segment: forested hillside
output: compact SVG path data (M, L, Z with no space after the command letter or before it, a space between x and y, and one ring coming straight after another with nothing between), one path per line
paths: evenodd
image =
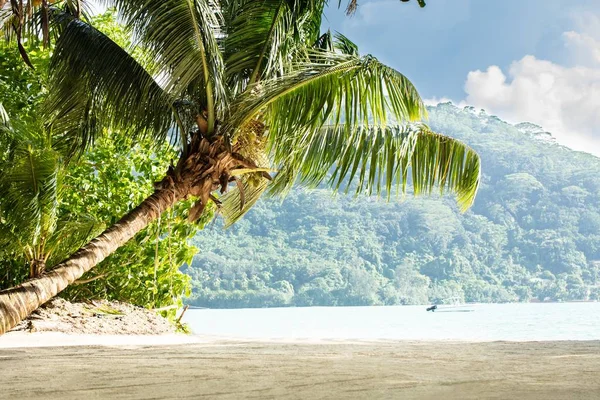
M430 125L434 130L465 141L479 152L483 161L483 180L477 199L471 210L461 215L453 199L436 197L387 202L380 199L337 195L333 200L328 190L294 191L284 200L261 201L242 221L224 231L218 223L199 233L192 241L200 250L192 265L183 269L192 277L194 288L189 303L209 307L245 307L335 305L426 304L457 295L470 302L590 300L600 298L600 159L556 145L550 134L537 126L525 123L514 126L469 107L461 109L447 103L430 108Z

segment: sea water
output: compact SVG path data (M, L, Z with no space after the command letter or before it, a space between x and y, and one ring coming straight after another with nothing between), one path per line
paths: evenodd
M585 303L477 304L469 307L473 312L426 312L426 306L323 307L244 309L189 309L182 320L188 323L194 334L226 339L291 340L303 339L310 340L405 340L528 341L575 340L600 340L600 303Z

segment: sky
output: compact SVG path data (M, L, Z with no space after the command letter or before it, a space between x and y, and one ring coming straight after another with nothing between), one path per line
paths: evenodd
M342 10L337 9L337 1L332 2L322 26L340 32L356 42L362 54L370 54L409 77L428 104L449 100L458 105L472 105L513 123L528 121L542 126L564 145L600 156L600 0L428 0L425 9L419 8L415 0L405 4L395 0L363 0L354 16L347 18Z

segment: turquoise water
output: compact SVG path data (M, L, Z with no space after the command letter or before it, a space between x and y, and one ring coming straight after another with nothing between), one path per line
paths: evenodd
M270 308L271 309L188 310L183 319L197 335L228 339L284 340L288 339L331 340L454 340L491 341L600 340L600 303L549 303L545 304L480 304L471 306L474 312L426 312L424 306L346 307Z

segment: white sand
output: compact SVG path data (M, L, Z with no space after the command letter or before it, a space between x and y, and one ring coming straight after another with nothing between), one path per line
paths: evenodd
M167 335L176 333L175 325L154 311L134 306L130 304L111 301L98 301L87 303L71 303L59 298L54 298L32 313L29 317L14 328L15 331L32 332L60 332L70 334L101 335Z

